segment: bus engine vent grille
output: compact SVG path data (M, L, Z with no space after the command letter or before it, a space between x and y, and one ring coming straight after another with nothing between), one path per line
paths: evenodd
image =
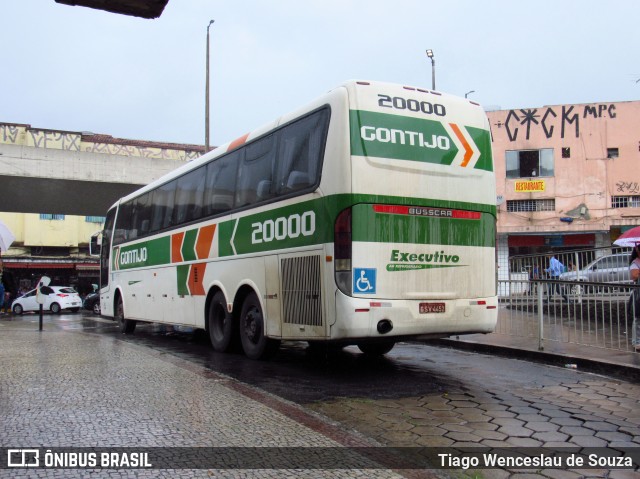
M281 259L283 307L283 317L284 323L314 326L322 326L322 303L321 298L320 255L311 256L286 258Z

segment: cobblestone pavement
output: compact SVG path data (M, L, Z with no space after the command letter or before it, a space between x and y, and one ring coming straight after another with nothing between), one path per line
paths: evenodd
M427 395L387 399L355 398L343 398L307 404L308 408L315 410L386 445L398 447L419 445L429 447L461 448L482 446L499 448L510 447L538 447L554 449L571 447L600 448L640 448L640 385L596 375L573 371L560 383L541 384L510 380L507 371L488 371L481 365L475 366L476 355L457 351L448 362L439 362L437 367L446 371L449 377L460 379L459 383L450 382L447 390ZM628 470L585 469L569 471L548 470L532 471L483 470L461 473L456 477L511 478L640 478L640 473ZM406 345L401 354L411 361L411 345Z
M319 416L311 414L300 407L188 362L105 336L60 330L49 318L44 331L39 332L32 321L0 321L0 362L3 366L0 378L0 448L59 447L302 447L371 446L371 442L356 434L344 432ZM316 477L398 477L394 471L364 468L360 470L282 470L272 469L250 470L156 470L98 470L91 477ZM0 477L88 477L90 471L67 469L0 469Z

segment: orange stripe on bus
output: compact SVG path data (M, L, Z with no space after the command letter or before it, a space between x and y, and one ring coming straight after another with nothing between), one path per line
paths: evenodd
M456 135L463 145L464 149L465 149L465 153L463 161L461 165L462 167L466 167L470 160L473 155L473 151L460 129L456 124L450 123L450 125Z
M205 263L198 264L192 264L189 269L188 286L189 291L191 295L199 295L203 296L205 294L204 287L202 282L205 272L207 264Z
M171 262L174 263L182 262L183 258L181 250L184 236L184 232L180 232L182 233L177 233L171 236Z
M216 226L215 224L200 228L195 247L197 259L204 259L209 257L209 255L215 232Z
M230 151L236 148L237 148L245 143L249 135L249 133L246 134L238 138L230 143L227 151Z

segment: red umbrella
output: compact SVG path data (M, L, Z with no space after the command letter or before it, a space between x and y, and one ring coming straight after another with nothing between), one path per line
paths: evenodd
M614 241L614 245L625 247L633 247L637 244L640 244L640 226L636 226L628 230L622 234L619 238Z

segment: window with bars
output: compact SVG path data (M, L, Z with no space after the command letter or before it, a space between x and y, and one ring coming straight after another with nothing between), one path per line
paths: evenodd
M611 208L621 208L640 207L640 195L633 195L631 196L611 196Z
M528 212L551 211L555 211L555 199L531 199L527 200L507 200L507 212Z

